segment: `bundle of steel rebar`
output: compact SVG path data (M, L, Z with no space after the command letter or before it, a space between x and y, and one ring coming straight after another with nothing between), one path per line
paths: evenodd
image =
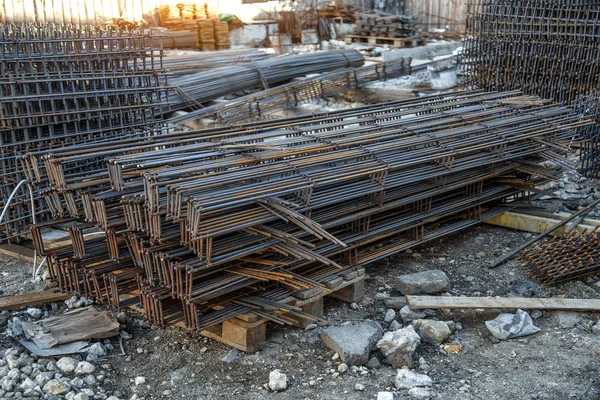
M598 89L600 75L600 2L588 0L539 0L517 1L476 0L468 3L467 20L467 39L464 47L465 83L486 90L507 90L518 89L527 94L537 95L568 104L579 96Z
M205 118L212 119L222 124L235 123L263 119L283 109L291 108L319 97L324 98L333 96L378 80L383 81L401 76L409 75L413 71L410 65L411 60L401 58L387 62L351 69L343 69L322 74L318 76L295 81L273 88L260 91L225 102L203 108L169 119L170 123L183 123ZM424 69L426 65L421 65L414 70Z
M207 71L175 78L170 82L179 89L169 97L172 109L196 108L200 104L228 94L239 92L250 89L261 88L266 89L273 85L284 83L294 78L309 74L325 72L345 68L353 68L362 66L364 61L362 55L354 50L336 50L331 51L274 57L249 63L218 68Z
M51 149L71 144L85 143L134 135L147 135L148 129L157 126L167 105L166 84L162 70L162 52L159 41L149 33L99 26L76 26L68 24L6 24L0 25L0 153L1 170L0 203L2 207L15 187L24 177L15 157L28 151ZM26 186L22 186L2 221L5 237L17 237L26 231L26 225L31 222L31 199ZM35 208L39 213L39 221L47 212L47 208L39 198L39 193L35 193Z
M536 186L554 178L551 172L537 165L540 160L560 158L567 150L560 142L571 139L592 122L582 119L571 109L514 92L500 93L467 92L398 101L336 112L185 132L164 132L145 139L34 152L19 158L29 178L43 189L57 219L55 226L70 219L69 230L73 244L55 249L44 249L40 231L53 223L34 226L32 232L37 251L47 257L50 274L63 289L86 294L116 308L136 301L142 304L149 322L158 326L184 321L189 326L201 330L251 311L279 323L288 323L285 314L300 312L288 303L291 295L332 290L341 276L356 276L363 266L432 239L464 229L507 209L504 201L537 192ZM106 236L100 237L84 233L92 226Z
M269 58L269 54L258 49L240 49L238 50L204 51L182 51L168 50L164 51L163 66L169 75L178 76L187 75L216 68L238 64L262 60Z
M598 228L591 231L572 231L563 235L546 238L534 247L527 249L520 258L522 266L529 276L547 285L560 283L598 273L600 269L600 244Z

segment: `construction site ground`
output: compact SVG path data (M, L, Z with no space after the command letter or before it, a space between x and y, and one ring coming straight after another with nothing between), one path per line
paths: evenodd
M199 399L227 398L244 399L276 398L285 399L374 399L380 391L392 390L396 371L385 364L366 373L348 371L338 375L336 367L341 361L322 342L319 335L320 327L310 330L269 324L267 347L255 354L246 354L232 362L221 361L232 349L181 328L151 329L142 325L128 312L119 316L125 329L134 338L122 341L125 354L121 354L119 340L111 339L115 350L94 363L105 378L100 385L106 394L128 399L135 395L140 399L178 398ZM458 321L462 326L450 340L462 344L462 350L450 356L434 345L422 344L415 355L425 360L438 399L600 399L600 341L590 328L600 315L588 313L545 312L533 322L542 329L535 335L505 341L493 340L484 323L496 317L499 311L450 311L439 311L436 319ZM490 262L530 238L531 234L483 225L417 247L412 254L401 254L367 267L366 298L354 309L341 301L325 299L325 318L333 325L366 320L383 321L386 309L379 293L400 296L393 288L394 278L399 274L440 268L447 273L451 282L450 295L599 298L600 290L596 279L574 281L555 287L545 287L526 277L514 260L492 271L486 267ZM3 281L2 296L42 289L43 283L29 283L32 265L3 256L0 260L0 273ZM277 368L288 375L288 387L285 392L273 393L266 389L269 373ZM17 344L3 334L0 338L0 352ZM42 308L52 313L62 313L65 306L53 311L49 304ZM146 384L134 385L135 377L146 377ZM364 385L364 391L355 391L355 384ZM395 398L409 398L400 392Z

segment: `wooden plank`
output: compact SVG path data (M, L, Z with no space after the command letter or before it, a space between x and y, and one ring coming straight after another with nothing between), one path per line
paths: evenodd
M519 213L515 212L506 212L504 213L483 221L484 223L534 233L541 233L545 231L561 220L565 219L563 215L558 215L554 218L545 217ZM574 229L580 232L582 232L587 229L588 233L600 225L600 221L587 219L585 219ZM550 234L559 236L565 233L565 229L570 225L568 224L557 229Z
M600 311L600 299L581 299L547 298L489 297L461 297L439 296L418 296L408 295L406 297L408 304L411 309L515 309L519 308L524 309L553 310L582 311Z
M73 295L54 290L45 290L45 291L22 294L11 296L0 297L0 310L13 310L35 305L39 305L68 299Z
M15 258L19 259L26 262L32 263L34 259L34 250L20 245L10 243L0 244L0 254L6 255Z

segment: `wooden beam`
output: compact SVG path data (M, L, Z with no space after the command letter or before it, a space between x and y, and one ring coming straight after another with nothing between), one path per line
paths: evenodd
M461 297L439 296L420 296L406 295L408 305L412 309L515 309L519 308L524 309L553 310L582 311L600 311L600 299L581 299L547 298L489 297Z
M557 223L566 218L564 215L557 215L552 218L519 213L515 212L507 212L483 221L484 223L534 233L542 233ZM600 221L588 219L584 219L581 223L576 226L575 230L582 232L587 229L588 233L600 225ZM552 235L559 236L565 233L568 223L550 233Z
M69 299L72 295L67 293L63 293L54 289L39 292L35 292L22 294L11 296L0 297L0 311L5 310L14 310L24 308L29 306L38 305Z
M19 259L26 262L32 263L34 259L34 250L26 247L15 244L9 243L5 243L0 245L0 254L8 256Z

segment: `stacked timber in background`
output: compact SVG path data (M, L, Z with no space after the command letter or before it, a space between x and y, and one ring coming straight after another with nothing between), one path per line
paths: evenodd
M400 15L394 15L375 10L370 13L357 13L356 28L355 34L359 36L397 38L414 37L418 35L418 25L415 17Z
M160 20L160 25L168 30L162 33L164 34L163 45L164 48L190 49L196 49L204 51L210 51L228 49L230 48L229 30L229 23L220 20L218 15L213 11L209 3L202 3L200 4L179 4L175 6L163 6L158 9L158 13Z

